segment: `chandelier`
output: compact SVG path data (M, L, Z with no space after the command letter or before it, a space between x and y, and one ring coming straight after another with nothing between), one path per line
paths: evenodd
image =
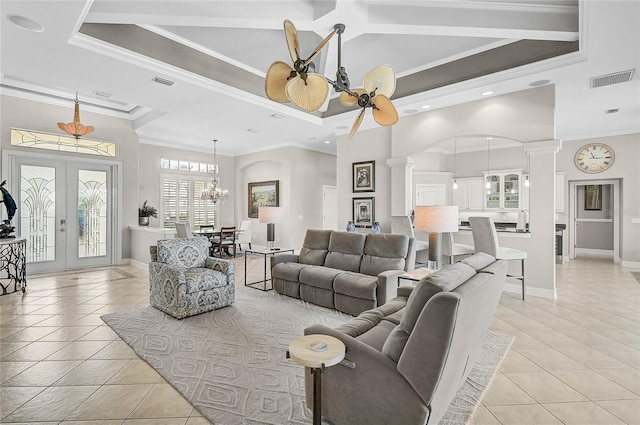
M214 139L214 154L213 175L211 183L206 189L202 191L201 198L204 201L209 201L215 204L222 203L222 204L226 203L229 199L230 194L228 190L219 188L220 181L218 171L218 165L216 161L216 147L217 139Z
M72 135L77 139L91 133L95 130L93 126L85 126L80 123L80 116L78 96L78 92L76 91L74 115L74 121L70 123L63 123L61 122L57 123L58 127L62 130Z

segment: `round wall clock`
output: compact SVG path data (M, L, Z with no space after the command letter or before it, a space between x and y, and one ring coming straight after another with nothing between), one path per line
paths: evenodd
M613 149L607 145L600 143L592 143L582 147L576 152L574 160L577 168L586 173L597 173L605 171L613 164L615 157Z

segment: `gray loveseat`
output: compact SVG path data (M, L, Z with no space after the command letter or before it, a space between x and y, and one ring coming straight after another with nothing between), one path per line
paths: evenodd
M443 416L459 388L467 377L479 356L483 342L495 312L504 285L507 263L484 253L479 253L423 279L415 287L401 287L397 297L381 307L367 311L335 329L318 324L305 329L305 334L324 334L333 336L343 341L346 347L346 357L343 363L327 368L322 375L322 415L337 425L388 425L395 424L412 425L437 424ZM307 405L312 406L312 377L307 369L306 384Z
M336 309L352 315L357 315L366 310L380 306L396 296L398 284L398 276L406 271L413 270L415 259L414 239L404 235L386 234L365 234L324 230L315 230L309 229L306 233L299 255L283 254L272 257L271 264L272 285L277 292L323 306Z

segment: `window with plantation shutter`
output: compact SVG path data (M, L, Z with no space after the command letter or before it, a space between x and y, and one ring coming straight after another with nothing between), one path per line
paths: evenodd
M175 222L189 222L194 229L202 225L216 225L216 206L200 199L201 193L207 186L208 182L181 176L161 176L161 183L162 197L161 213L163 221L163 227L168 229L175 228Z

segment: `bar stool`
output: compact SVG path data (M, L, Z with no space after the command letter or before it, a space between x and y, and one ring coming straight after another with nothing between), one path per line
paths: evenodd
M468 245L455 243L453 237L453 233L449 232L443 232L442 235L442 256L449 257L450 261L448 262L452 265L455 261L455 257L471 255L475 253L475 247Z
M484 252L493 256L497 259L509 261L512 260L521 260L521 276L507 274L507 277L518 279L522 281L522 299L525 300L525 261L527 258L527 252L521 250L503 247L499 247L497 232L493 220L488 217L469 217L475 248L475 252Z

